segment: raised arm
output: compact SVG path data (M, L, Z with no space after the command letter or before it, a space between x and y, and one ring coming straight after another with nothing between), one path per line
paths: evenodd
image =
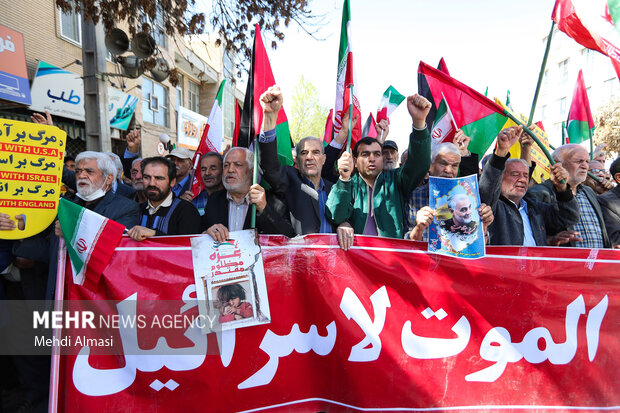
M397 181L402 193L406 198L413 191L424 178L430 167L430 135L426 126L426 118L432 106L430 102L422 96L416 94L407 98L407 107L413 122L413 130L410 136L408 151L409 155L404 165L397 170Z
M283 100L282 94L278 86L274 85L261 95L260 101L264 116L263 129L259 137L259 160L263 175L273 191L278 194L285 194L288 188L289 182L285 166L281 165L277 157L277 150L276 127L278 114L282 106Z

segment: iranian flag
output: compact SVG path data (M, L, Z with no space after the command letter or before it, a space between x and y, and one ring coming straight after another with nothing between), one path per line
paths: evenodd
M102 216L65 199L61 198L59 203L58 216L71 263L73 274L74 284L84 285L92 289L97 283L101 275L108 264L114 251L120 240L125 229L123 225Z
M259 97L270 87L275 85L276 83L262 39L259 26L256 24L251 63L243 109L241 113L241 124L236 146L249 148L255 138L261 131L263 120L263 113ZM277 153L280 163L284 165L293 165L291 137L287 117L283 107L278 114L276 126Z
M437 145L444 142L452 142L454 138L457 128L455 121L445 96L442 95L442 99L439 105L433 126L431 132L432 141L431 142L433 146Z
M227 80L223 80L220 85L209 115L208 120L203 132L200 143L194 155L193 163L194 169L192 184L192 188L193 196L196 197L203 190L204 186L199 170L199 163L202 156L209 152L220 152L223 140L223 123L222 100L224 88Z
M567 135L569 142L578 144L591 138L594 127L594 123L591 111L582 71L580 70L578 75L571 105L568 116L567 124Z
M423 77L424 82L428 85L430 101L434 106L444 98L450 102L450 107L455 122L465 134L471 138L469 148L471 152L483 155L490 146L506 122L507 118L504 114L503 108L485 96L441 71L434 68L420 61L418 72L419 78Z
M556 0L552 16L559 29L585 47L609 56L616 72L620 78L620 34L616 28L620 8L618 0Z
M378 109L376 118L376 122L380 122L380 121L385 119L389 121L389 117L393 112L402 102L405 98L405 96L401 95L393 86L389 86L386 90L383 95Z
M355 76L353 70L353 56L350 35L351 28L349 0L345 0L343 6L341 32L338 59L337 81L335 106L334 127L334 136L338 133L342 126L342 118L344 110L348 112L351 99L353 103L353 120L357 116L361 120L361 110L359 100L359 94L356 85ZM351 139L351 147L361 138L362 133L361 122L358 121L352 132ZM353 93L352 99L350 95L351 91L348 85L352 85Z

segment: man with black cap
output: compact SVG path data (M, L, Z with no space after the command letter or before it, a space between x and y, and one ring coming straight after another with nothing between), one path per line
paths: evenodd
M398 166L398 147L395 141L391 140L386 140L382 146L383 166L383 170L387 170L396 169Z

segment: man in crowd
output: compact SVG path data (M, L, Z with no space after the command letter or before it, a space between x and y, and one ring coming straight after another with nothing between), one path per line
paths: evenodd
M567 182L573 194L577 201L579 214L578 221L562 228L569 231L552 231L550 235L560 234L561 240L553 240L552 244L569 242L571 246L583 248L607 248L611 247L606 229L602 211L593 190L582 183L586 180L590 160L588 151L579 144L568 144L559 147L551 154L554 160L562 164L568 173ZM556 192L553 190L554 184L550 179L540 184L533 186L529 192L540 201L555 204L559 202Z
M251 205L256 204L256 227L260 233L281 234L291 237L295 234L288 220L286 208L283 201L279 199L271 192L267 195L264 189L258 184L252 184L254 154L246 148L236 147L229 150L224 157L223 164L223 184L225 189L211 194L205 208L205 212L201 219L201 230L218 242L224 242L228 237L229 231L237 231L250 228L251 220Z
M173 186L172 191L175 196L179 197L187 191L191 189L191 180L192 162L193 154L188 150L184 148L174 148L167 157L173 161L176 166L176 184Z
M545 203L538 201L528 193L529 169L527 162L521 159L509 159L509 149L519 138L523 127L512 127L502 130L497 138L497 144L493 154L484 166L479 185L481 200L491 206L494 216L494 221L489 227L490 245L509 245L540 246L547 245L547 235L556 233L578 221L579 211L576 200L566 182L569 175L565 168L559 162L551 167L551 176L552 190L557 199L557 203Z
M604 194L596 196L603 214L603 218L606 226L606 230L613 248L620 249L620 158L617 158L611 165L609 171L616 184L615 187Z
M118 194L126 197L130 199L134 199L135 193L135 189L132 187L124 183L122 179L123 171L123 165L121 160L119 156L112 152L105 152L115 164L117 173L115 178L112 182L112 191Z
M141 170L142 158L134 158L131 164L130 174L132 186L135 191L134 199L139 205L147 201L147 199Z
M204 189L194 198L191 189L183 194L181 198L191 202L197 209L200 215L202 216L206 205L208 201L208 197L212 194L223 189L222 180L222 155L216 152L209 152L201 156L200 163L200 176L204 185Z
M613 184L608 173L605 168L603 163L594 159L589 162L588 172L596 177L596 180L588 174L583 184L589 187L598 195L602 194L608 191L613 188Z
M397 162L398 164L398 147L395 141L391 140L387 140L382 144L383 168L385 170L390 170L398 168Z
M69 170L74 171L75 171L75 165L76 167L75 158L71 156L65 156L64 161L64 167Z
M446 142L435 145L431 152L431 164L429 172L430 176L449 178L457 178L460 169L465 173L460 176L472 175L478 172L477 156L473 156L468 149L470 138L459 129L455 135L453 142ZM429 197L429 185L427 183L416 188L409 197L405 208L408 231L404 238L415 240L428 240L428 227L435 217L435 209L428 207ZM492 222L493 218L491 210L487 205L481 204L478 210L482 222L487 226Z
M195 207L189 202L175 196L172 189L176 182L176 171L175 164L169 159L161 157L152 157L142 160L142 176L147 198L147 202L140 205L140 223L129 230L128 235L136 241L141 241L149 237L163 235L184 235L196 233L200 223L200 217Z
M290 221L297 235L315 233L330 233L334 232L332 225L325 216L325 204L333 183L322 177L323 167L325 163L333 165L337 159L342 143L346 140L348 128L343 127L330 145L325 149L322 141L314 137L304 137L296 146L296 154L295 167L281 165L277 157L276 126L277 117L282 105L283 99L279 86L272 86L260 98L264 115L263 128L266 132L259 137L260 161L264 179L268 182L273 192L285 200L290 214Z
M403 205L406 198L423 178L428 170L430 162L430 139L425 120L431 106L430 102L420 95L407 97L407 106L413 121L413 130L410 136L409 151L410 155L402 168L383 171L382 147L375 138L363 138L356 143L352 155L345 151L338 161L339 180L335 183L328 197L326 207L328 219L338 226L347 222L353 228L345 234L339 232L339 240L345 251L349 246L354 234L377 235L398 238L402 238L404 231L404 216ZM359 174L352 176L354 166L357 168Z

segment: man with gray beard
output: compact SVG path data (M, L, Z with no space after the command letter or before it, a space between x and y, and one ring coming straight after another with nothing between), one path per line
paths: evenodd
M130 228L138 224L139 220L139 208L137 203L123 196L115 194L111 189L111 184L116 174L116 167L111 159L103 153L90 151L86 151L79 154L76 158L76 182L77 192L72 201L83 207ZM56 276L58 245L58 237L63 237L58 219L55 225L55 236L50 239L50 268L47 284L46 299L53 300L56 281Z
M224 242L228 237L229 231L237 231L250 228L251 216L251 205L256 204L256 227L260 233L275 234L281 234L291 237L296 235L288 219L288 212L283 201L257 184L252 185L253 165L253 152L245 148L236 147L229 150L224 157L223 164L223 177L222 181L225 189L214 193L210 195L201 220L201 230L212 237L216 242Z

